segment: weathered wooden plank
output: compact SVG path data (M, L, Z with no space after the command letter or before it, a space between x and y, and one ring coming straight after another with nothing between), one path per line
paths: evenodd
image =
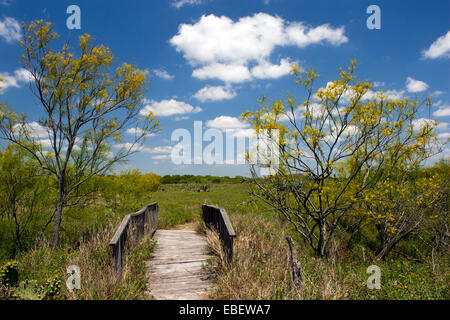
M116 245L119 240L122 234L127 227L130 219L130 214L127 214L123 219L120 224L113 237L110 242L110 245Z
M204 299L211 285L210 278L204 267L209 259L213 258L208 251L208 247L205 239L194 231L190 230L156 230L155 237L157 243L151 259L147 264L148 276L150 284L150 289L149 294L156 299L168 299L172 300L187 299L195 300L200 299Z
M230 219L229 219L228 215L225 210L221 208L220 211L226 227L228 231L228 235L231 237L235 237L236 235L231 223Z
M175 264L186 263L200 260L205 261L211 257L207 255L195 255L188 258L184 257L173 257L161 258L159 257L155 259L153 259L153 264L156 265Z

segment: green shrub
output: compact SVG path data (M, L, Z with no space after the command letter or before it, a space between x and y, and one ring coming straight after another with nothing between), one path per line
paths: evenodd
M5 263L0 269L0 283L6 286L10 287L14 287L17 285L19 277L19 265L17 261L12 261Z
M45 299L49 299L51 300L57 298L61 292L61 288L62 282L59 278L58 276L55 277L47 280L45 284L42 287L42 292L44 296Z
M15 299L22 300L42 300L43 298L42 294L41 293L41 288L36 280L24 280L26 281L21 281L21 282L18 287L15 291L13 296Z

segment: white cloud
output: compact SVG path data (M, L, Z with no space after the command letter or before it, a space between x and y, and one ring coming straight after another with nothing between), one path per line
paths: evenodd
M422 81L414 79L410 77L407 77L406 83L406 87L408 92L421 92L426 90L429 88L428 84Z
M208 120L206 123L207 127L214 128L222 130L229 129L241 129L249 127L248 123L238 118L229 116L219 116L212 120Z
M282 122L285 122L293 120L298 120L304 117L303 113L300 107L297 107L297 108L293 110L293 115L291 109L287 109L285 113L280 114L278 120Z
M26 126L27 129L33 137L41 139L42 138L48 138L48 132L46 128L41 125L37 122L33 121L35 122L28 123Z
M147 153L151 153L151 149L147 147L141 145L135 144L133 146L133 144L129 142L124 142L126 143L122 143L114 144L113 147L117 149L122 149L129 150L133 152L140 152Z
M445 92L441 90L437 90L433 92L432 95L433 96L438 96L444 94Z
M422 52L422 56L429 59L433 59L441 57L450 58L450 32L449 30L446 34L440 37L435 41L434 41L428 49Z
M215 78L227 82L241 82L253 79L249 70L252 66L257 65L254 76L258 75L263 78L278 77L286 73L286 59L278 66L271 65L269 58L276 47L289 45L303 47L316 43L328 42L333 45L339 45L348 41L344 34L344 27L333 28L328 25L323 25L313 28L298 22L292 23L281 18L264 13L258 13L251 16L243 17L235 21L226 16L204 15L195 24L181 24L177 34L170 39L170 43L182 54L195 69L193 73L194 77L201 79ZM270 71L262 70L266 66Z
M212 63L214 64L207 65L201 68L196 69L193 71L192 76L201 80L210 79L218 79L228 83L238 83L250 80L252 78L247 66L243 65L236 64L232 64Z
M334 29L330 26L326 24L313 28L309 28L299 21L298 23L292 23L286 28L286 32L289 40L294 43L298 46L302 48L314 43L327 42L331 43L333 45L339 45L347 42L348 38L344 34L345 31L343 26L338 28Z
M172 2L172 6L178 9L184 6L185 5L195 5L200 4L204 1L200 0L177 0Z
M191 105L181 101L178 101L174 99L169 100L155 101L153 100L144 102L149 103L141 110L140 115L146 115L151 111L157 116L162 116L160 117L176 115L178 114L197 113L203 110L199 107L194 107Z
M126 130L126 133L129 134L137 136L140 136L144 134L147 136L151 136L155 135L155 134L151 132L145 131L143 129L136 127L138 128L130 128Z
M441 133L437 135L438 139L442 140L446 140L450 139L450 132L444 132L446 133Z
M295 63L286 58L281 60L279 65L274 65L267 61L264 61L252 68L251 72L254 77L260 79L279 78L289 73L291 69L291 65Z
M380 82L376 81L373 83L374 87L380 87L385 86L385 82Z
M160 146L152 148L151 148L141 145L135 144L133 147L133 144L129 142L125 142L125 143L114 144L113 147L119 149L119 148L128 149L132 148L130 149L133 151L148 153L153 154L170 154L172 149L172 146Z
M0 36L4 38L7 42L11 42L20 40L22 36L21 29L21 27L19 23L16 19L10 17L6 17L2 20L0 20Z
M16 70L11 74L7 72L1 72L0 74L0 78L4 79L0 83L0 93L1 93L6 89L10 87L14 87L19 88L24 83L28 83L31 79L31 74L26 69L22 68Z
M387 99L396 100L401 100L405 98L405 91L403 90L398 90L392 89L394 90L389 90L382 92L389 98Z
M236 93L231 87L227 86L210 86L208 85L198 91L194 96L194 97L202 102L211 101L217 101L231 99L235 97Z
M189 119L189 116L179 116L181 117L177 117L173 118L173 120L178 121L186 120Z
M432 114L436 117L441 117L450 116L450 105L444 105L446 106L442 106Z
M170 154L173 148L172 146L158 146L150 149L150 153L159 154Z
M165 155L158 155L152 156L152 159L159 160L164 160L169 159L169 155L167 154Z
M44 147L49 147L51 146L51 142L49 139L49 134L46 128L35 121L32 122L23 124L16 124L13 128L12 133L16 134L17 135L22 135L23 133L27 133L27 136L36 139L38 143L39 143Z
M449 123L445 122L439 122L436 127L439 130L444 130L448 128L449 128Z
M157 69L154 69L153 72L156 76L167 80L171 80L175 77L174 76L169 74L167 71L161 68Z
M256 133L257 132L253 129L252 128L248 129L232 129L231 132L233 137L240 138L253 138L257 136Z
M414 131L418 131L427 126L436 126L437 124L438 123L434 120L425 118L418 118L420 119L413 120L412 123L413 129Z

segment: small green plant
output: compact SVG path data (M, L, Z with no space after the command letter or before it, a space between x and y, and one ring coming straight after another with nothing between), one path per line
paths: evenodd
M47 279L44 284L40 285L37 280L27 280L21 281L14 293L14 298L20 300L52 300L58 297L61 291L62 282L58 277L54 277L50 279Z
M53 299L57 298L61 291L62 281L57 276L55 277L47 280L45 284L42 287L42 291L45 299L53 300Z
M6 263L0 268L0 283L8 287L14 287L17 285L19 277L19 265L17 261L10 261Z
M21 300L42 300L43 298L42 292L41 288L36 280L24 280L23 282L22 280L14 293L13 297L16 299Z

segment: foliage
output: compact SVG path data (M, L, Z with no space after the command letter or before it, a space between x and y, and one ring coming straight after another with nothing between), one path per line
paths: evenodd
M232 177L232 178L227 176L221 177L212 176L208 175L203 176L187 175L166 175L161 178L161 184L175 184L198 183L196 184L204 183L202 184L211 183L240 183L246 180L246 178L240 176Z
M369 81L359 81L355 79L355 61L345 70L340 70L338 79L329 83L324 87L314 90L315 79L319 77L313 70L304 73L294 64L292 71L297 83L306 91L304 103L298 104L294 98L288 97L286 102L278 101L268 105L264 96L257 110L253 112L248 111L241 116L252 123L257 134L273 140L279 153L279 167L265 179L259 179L256 168L262 164L252 166L252 173L256 187L254 195L285 216L299 234L314 251L317 257L326 257L328 248L339 227L340 223L361 200L373 194L374 190L383 190L381 185L391 177L403 178L435 152L436 138L434 132L435 122L426 122L417 128L415 121L419 106L418 100L392 100L382 92L374 92ZM426 99L423 104L430 106L432 100ZM263 159L263 165L267 165L267 159Z
M125 206L129 205L132 199L149 199L151 193L157 190L160 185L160 178L158 175L151 173L142 174L139 170L133 169L135 170L124 171L117 175L113 175L103 176L98 179L101 179L104 187L102 192L104 200L111 204L113 211L120 210L121 206L125 205ZM141 207L136 207L137 211Z
M0 271L0 284L11 287L15 286L18 282L19 278L19 265L17 261L10 261L1 266Z
M56 277L46 281L43 285L39 285L37 280L28 280L22 281L16 289L13 296L19 300L51 300L57 298L60 293L62 281Z
M80 186L93 176L108 172L115 163L123 160L137 149L146 136L158 129L158 122L151 112L143 118L137 118L142 111L142 94L146 80L145 72L131 65L124 63L113 70L113 56L109 48L102 45L94 45L91 36L87 34L80 36L77 56L66 43L61 49L56 49L54 45L57 35L49 22L37 21L27 25L23 24L23 38L20 42L25 51L21 59L31 78L31 90L40 103L44 116L36 122L28 123L25 115L18 115L0 104L0 130L2 138L21 147L32 155L43 169L56 178L58 182L58 196L54 218L53 247L58 243L63 210L73 196L84 197L78 191ZM130 130L136 134L131 142L118 144L125 132ZM122 147L118 152L110 153L110 146L114 143Z
M4 241L9 244L8 252L11 257L15 256L17 252L28 249L33 243L32 239L38 236L38 226L36 223L36 215L40 212L49 212L48 207L54 199L52 195L55 191L55 187L53 182L50 177L44 175L38 164L34 160L26 151L14 145L9 145L4 152L0 152L0 222L4 221L8 225L7 229L11 232Z
M389 252L403 239L415 232L419 232L428 221L439 220L440 217L448 217L448 210L446 211L441 209L442 199L440 189L444 177L426 172L422 175L418 176L412 172L408 175L398 174L388 176L384 181L380 182L379 187L366 196L364 201L366 209L363 214L368 215L368 223L372 223L378 232L379 246L377 257L379 259L384 259Z

